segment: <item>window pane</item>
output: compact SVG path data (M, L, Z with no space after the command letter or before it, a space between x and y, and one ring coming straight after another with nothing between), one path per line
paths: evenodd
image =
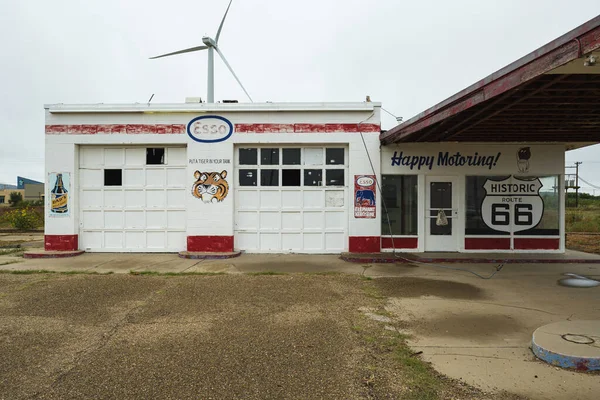
M470 235L509 235L510 233L495 230L487 226L484 222L481 215L481 206L486 195L486 191L483 186L488 179L492 180L501 181L507 179L507 176L466 176L466 204L465 227L465 234Z
M120 169L105 169L104 172L104 186L121 186L122 184L122 170Z
M147 148L146 151L146 164L149 165L155 165L164 164L164 159L165 149L163 148Z
M300 170L298 169L286 169L282 170L282 186L300 186Z
M344 163L344 149L342 148L327 148L326 151L326 164L329 165L343 165Z
M265 148L261 149L261 165L279 165L279 149L275 148Z
M443 209L452 209L452 182L430 182L430 208L436 209L442 208ZM437 209L435 214L437 215Z
M326 185L329 186L344 186L345 183L344 178L344 170L342 169L329 169L327 170L326 171Z
M242 165L256 165L258 164L257 159L257 149L255 148L240 148L239 151L239 164Z
M452 235L452 222L453 218L447 218L447 225L439 226L437 224L437 219L435 218L429 218L430 222L430 231L431 235L445 236L449 236ZM437 216L437 211L436 214Z
M275 169L264 169L262 170L261 171L261 186L278 186L279 184L279 170Z
M282 148L283 156L283 164L286 165L300 165L301 157L301 149L297 148L292 149L288 149L284 148L283 150Z
M384 212L382 219L382 235L418 235L417 222L417 209L418 205L417 200L417 175L382 175L382 194L385 205L387 209L387 214Z
M321 148L305 148L304 151L304 165L323 165L323 149Z
M257 186L257 170L255 169L240 169L239 172L239 185L242 186Z
M559 181L559 176L549 176L545 177L539 177L539 179L542 184L539 194L543 201L543 212L541 220L534 228L522 231L515 232L515 235L559 235L560 206Z
M323 185L322 180L322 170L320 169L305 169L304 172L304 186L321 186Z

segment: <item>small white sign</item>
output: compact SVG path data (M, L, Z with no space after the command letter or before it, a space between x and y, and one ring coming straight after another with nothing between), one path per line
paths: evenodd
M488 179L484 185L486 192L486 196L483 201L481 207L481 215L485 224L492 229L503 232L517 232L527 230L533 228L539 224L543 215L544 209L544 205L543 200L539 194L539 191L543 185L538 178L531 180L525 180L514 177L510 177L502 181L496 181Z

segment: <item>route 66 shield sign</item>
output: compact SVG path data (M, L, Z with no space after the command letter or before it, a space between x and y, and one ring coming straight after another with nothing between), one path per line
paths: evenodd
M484 187L486 194L481 206L481 215L485 224L492 229L503 232L517 232L527 230L533 228L538 225L543 215L544 209L544 205L543 200L539 194L539 191L543 185L538 177L532 180L525 180L514 177L510 177L502 181L486 180Z

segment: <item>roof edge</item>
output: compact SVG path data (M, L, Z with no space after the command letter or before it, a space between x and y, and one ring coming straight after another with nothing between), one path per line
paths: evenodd
M337 102L325 103L308 102L306 103L186 103L176 103L150 104L142 103L120 104L106 104L102 103L94 104L45 104L44 108L51 113L137 113L170 112L280 112L288 111L297 112L355 111L372 111L382 104L378 102Z
M600 27L600 14L594 18L577 27L556 39L549 42L543 46L524 56L466 88L452 96L422 112L382 134L379 139L386 144L392 142L396 137L408 135L410 132L405 134L400 132L416 123L426 119L481 90L491 83L506 77L510 74L571 42L576 41L579 49L580 56L595 49L587 50L584 48L586 44L579 39L586 34ZM479 100L487 100L501 94L505 91L495 91L493 96L486 97ZM465 108L468 108L482 101L478 101ZM570 59L560 64L563 65L572 60ZM529 75L530 79L540 75ZM444 120L447 116L439 119ZM561 65L557 65L553 69Z

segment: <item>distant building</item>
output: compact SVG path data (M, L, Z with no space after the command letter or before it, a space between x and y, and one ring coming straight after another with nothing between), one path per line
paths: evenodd
M33 201L40 200L44 200L44 183L23 177L17 176L17 189L24 189L24 200Z
M5 184L0 184L0 206L9 206L10 194L14 192L20 193L23 196L23 200L31 201L44 200L44 184L41 182L18 176L17 179L17 185Z

